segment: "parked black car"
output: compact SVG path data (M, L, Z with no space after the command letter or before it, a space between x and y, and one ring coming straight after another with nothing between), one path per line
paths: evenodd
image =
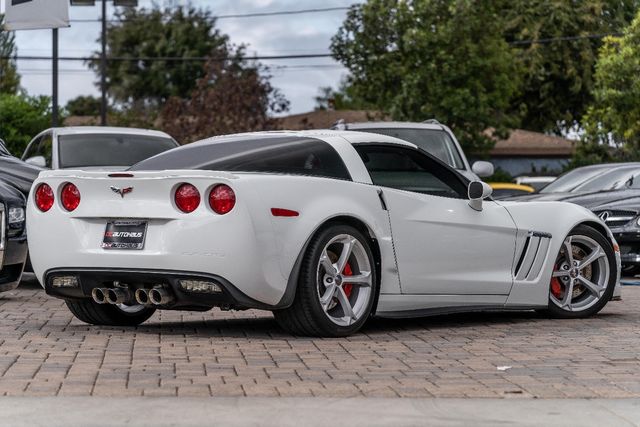
M3 181L0 181L0 292L8 291L16 288L20 281L26 261L28 252L26 231L25 226L25 214L26 200L24 195L17 189L13 186Z
M32 183L43 169L39 167L25 163L25 162L11 155L2 141L0 139L0 180L3 180L19 189L25 196L27 196L31 188Z

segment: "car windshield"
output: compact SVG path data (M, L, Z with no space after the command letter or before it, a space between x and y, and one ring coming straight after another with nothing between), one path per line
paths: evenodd
M414 128L370 128L366 129L353 129L359 131L382 134L398 138L413 143L423 150L452 167L456 169L464 169L464 164L460 155L451 137L445 131L437 130Z
M615 169L599 176L595 177L576 187L573 191L580 192L590 192L617 189L621 188L633 181L633 176L639 172L640 172L640 167L636 167L632 168L623 168Z
M171 138L142 135L116 134L78 134L74 135L59 135L59 168L96 167L110 166L119 167L127 167L160 153L177 147L177 143Z
M609 169L601 168L577 168L564 174L554 181L540 190L539 192L545 194L549 193L570 192L586 181L594 177L604 173Z

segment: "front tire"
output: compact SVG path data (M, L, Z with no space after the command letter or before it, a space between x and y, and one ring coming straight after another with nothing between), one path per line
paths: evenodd
M558 318L581 318L593 316L599 312L612 297L616 283L617 275L617 267L614 250L608 239L596 230L588 226L580 225L570 232L563 243L555 262L550 287L548 313L552 316Z
M109 326L138 326L150 318L155 312L155 308L142 306L130 307L126 309L122 309L115 305L103 304L98 304L91 300L66 300L66 305L75 317L82 322L94 325Z
M354 227L343 225L334 225L321 230L311 241L302 262L297 291L292 306L286 309L274 311L274 317L281 327L294 335L330 337L341 337L350 335L358 331L370 316L378 289L375 262L368 239Z

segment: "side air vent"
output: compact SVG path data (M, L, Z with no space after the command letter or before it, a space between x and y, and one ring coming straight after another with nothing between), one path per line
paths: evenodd
M537 278L541 270L547 255L551 238L551 234L540 232L530 231L527 236L526 240L515 267L514 274L516 281L532 281Z

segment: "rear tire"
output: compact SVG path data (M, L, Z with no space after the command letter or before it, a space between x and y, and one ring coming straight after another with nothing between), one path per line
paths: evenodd
M109 326L138 326L150 318L155 312L155 308L148 307L144 307L137 311L133 312L125 312L116 306L107 304L102 305L98 304L91 300L65 300L66 304L69 309L76 318L83 322L94 325Z
M615 287L618 273L614 250L608 239L592 227L581 225L570 232L563 244L554 264L554 270L549 293L549 303L546 313L552 317L559 318L583 318L595 315L605 306L612 297Z
M368 239L354 227L343 225L334 225L321 230L311 241L305 253L301 267L296 294L292 305L286 309L274 311L274 317L281 327L292 334L303 336L341 337L350 335L358 331L370 317L374 302L378 289L376 274L375 261Z

